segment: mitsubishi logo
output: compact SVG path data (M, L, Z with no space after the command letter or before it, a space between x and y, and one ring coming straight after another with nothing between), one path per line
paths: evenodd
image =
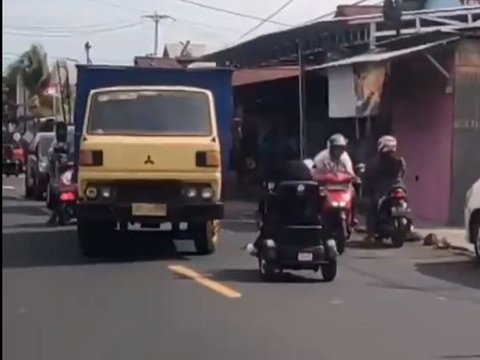
M154 165L154 161L152 160L150 155L148 155L146 160L144 162L145 165Z

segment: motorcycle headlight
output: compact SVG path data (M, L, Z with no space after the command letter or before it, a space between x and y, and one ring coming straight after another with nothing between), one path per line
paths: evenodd
M269 191L270 189L270 191L274 190L275 186L275 183L273 182L268 182L267 187Z

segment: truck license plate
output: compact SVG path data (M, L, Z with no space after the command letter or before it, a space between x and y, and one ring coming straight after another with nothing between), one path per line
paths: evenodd
M155 217L162 216L166 216L167 212L167 206L164 204L139 203L133 203L132 206L132 215L137 216L150 216Z
M312 261L313 259L313 254L308 252L300 252L298 255L298 260L303 262Z

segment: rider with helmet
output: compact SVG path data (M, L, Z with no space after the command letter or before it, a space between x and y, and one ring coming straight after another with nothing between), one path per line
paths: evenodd
M316 155L314 159L314 166L317 172L344 172L355 176L352 161L346 150L348 141L342 134L334 134L327 140L327 148Z
M378 140L377 147L377 155L370 165L367 166L364 181L364 189L366 194L370 200L370 208L367 214L367 240L371 240L374 235L377 216L377 204L381 197L388 193L393 186L404 186L403 178L405 174L406 166L405 160L397 155L397 141L395 137L388 135L384 135Z

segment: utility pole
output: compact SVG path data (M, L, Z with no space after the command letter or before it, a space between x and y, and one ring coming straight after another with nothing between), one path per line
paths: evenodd
M90 57L90 49L92 48L91 44L87 41L84 46L85 51L86 55L86 63L89 65L93 64L92 63L92 61Z
M155 11L155 13L154 14L142 16L142 18L147 18L154 21L154 50L153 54L154 56L158 56L159 35L159 25L161 20L164 20L169 19L173 21L175 21L175 19L169 15L159 14Z

